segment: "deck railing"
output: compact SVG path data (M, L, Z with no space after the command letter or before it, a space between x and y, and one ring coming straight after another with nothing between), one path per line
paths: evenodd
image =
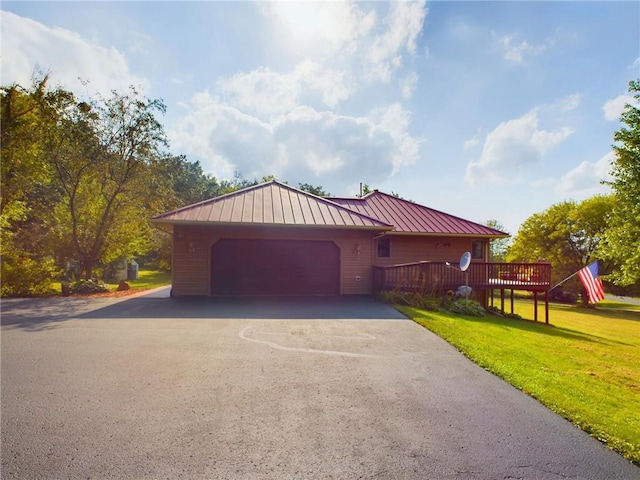
M442 262L430 262L426 261L392 266L374 266L374 291L391 290L434 292L441 292L455 289L466 284L475 289L507 289L537 291L546 291L550 288L551 276L551 266L547 263L472 263L466 272L459 271L458 266Z

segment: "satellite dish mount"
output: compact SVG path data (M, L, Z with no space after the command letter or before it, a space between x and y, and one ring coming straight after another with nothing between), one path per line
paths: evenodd
M467 251L463 253L460 259L459 265L460 271L465 272L465 302L468 301L468 296L470 289L468 285L468 269L470 265L471 261L471 253Z

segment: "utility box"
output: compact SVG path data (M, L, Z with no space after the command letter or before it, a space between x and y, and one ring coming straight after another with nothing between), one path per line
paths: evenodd
M131 260L127 265L127 280L129 281L138 279L139 265L135 260Z

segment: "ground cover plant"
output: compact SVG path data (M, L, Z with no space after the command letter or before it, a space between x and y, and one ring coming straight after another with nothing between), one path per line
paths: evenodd
M428 310L407 306L396 306L400 311L446 340L479 365L504 379L572 422L628 459L640 466L640 354L640 308L606 301L599 304L597 309L588 309L567 305L550 304L550 325L532 321L532 306L530 301L516 300L515 311L522 319L489 315L482 317L461 316L450 312Z

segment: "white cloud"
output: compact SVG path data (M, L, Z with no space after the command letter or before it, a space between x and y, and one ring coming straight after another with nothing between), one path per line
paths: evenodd
M624 94L616 97L616 98L609 100L603 105L602 109L604 113L604 116L607 121L618 121L625 108L626 104L632 104L634 100L632 96Z
M363 12L356 3L345 1L341 2L273 2L265 5L263 9L264 13L273 19L280 35L289 34L291 48L304 54L314 54L328 58L340 51L352 52L357 46L359 39L367 35L376 23L376 16L375 11Z
M410 113L397 104L381 109L377 109L368 116L354 116L342 115L329 111L319 111L309 106L300 106L266 121L245 113L204 91L194 96L185 108L188 112L176 129L169 132L172 149L198 157L205 170L225 178L236 170L250 178L259 178L264 175L273 174L295 183L309 181L328 182L344 188L353 183L353 179L364 178L380 181L390 176L400 167L417 161L421 140L409 135Z
M172 149L197 157L207 171L225 178L237 170L250 179L273 174L295 183L313 181L329 183L345 189L359 179L380 183L403 167L417 162L422 140L410 134L411 112L397 101L411 97L418 81L417 73L400 68L403 55L415 53L426 10L422 1L414 3L399 2L390 4L388 14L378 23L375 10L363 11L360 4L348 2L326 2L272 3L261 8L280 30L288 32L295 41L292 48L302 52L300 60L290 69L279 72L265 66L217 80L215 93L202 92L193 96L179 125L170 134ZM358 114L348 113L348 101L361 89L370 88L372 82L391 80L398 71L403 76L390 84L398 89L382 107L378 96L360 95L357 100Z
M581 102L581 98L580 94L576 93L577 94L571 94L557 102L556 105L560 110L562 112L566 112L571 111L579 107Z
M541 45L532 45L525 40L518 42L516 39L516 35L510 34L511 35L506 35L499 38L499 42L504 50L504 58L509 62L519 64L524 63L526 57L540 54L553 44L553 40Z
M280 74L265 67L261 67L251 72L236 74L229 78L218 81L217 85L219 89L232 104L241 110L259 116L277 114L291 110L297 106L301 87L298 81L293 74Z
M253 114L261 118L287 113L306 102L314 103L316 94L320 102L329 107L334 108L341 102L351 96L355 89L351 80L346 72L327 68L309 60L305 60L297 65L291 73L277 73L266 67L261 67L248 73L238 73L229 78L220 80L216 83L226 101L243 111Z
M575 198L579 196L586 198L598 194L606 193L610 192L610 188L606 185L602 185L601 181L610 181L614 179L611 175L612 162L615 160L615 153L611 151L595 162L584 161L580 165L563 175L556 186L556 192L566 196Z
M417 83L417 73L406 70L405 57L416 55L417 43L427 12L425 0L414 2L397 1L386 4L363 4L346 0L334 2L276 2L267 4L261 8L271 22L273 28L279 38L288 38L288 54L298 58L298 65L292 74L297 76L296 81L306 83L301 90L289 89L290 96L286 100L307 94L310 89L321 93L321 102L333 109L360 90L365 89L380 81L398 87L397 93L406 100L411 98ZM278 92L283 79L276 79L275 87ZM309 69L313 70L313 75L300 76ZM387 11L382 13L383 7L387 7Z
M385 31L375 37L368 47L366 62L366 73L369 78L385 81L389 81L392 73L402 64L402 58L403 50L413 55L416 51L416 40L422 30L423 22L427 12L425 5L425 0L414 2L391 2L389 16L384 20L387 27Z
M18 83L24 86L30 85L33 74L38 71L50 74L52 84L60 84L70 91L95 93L95 91L107 94L113 89L122 90L131 85L145 89L147 85L145 80L131 73L126 57L115 48L98 45L71 31L61 28L51 28L28 18L24 18L10 12L2 11L0 15L2 26L2 50L1 67L3 84ZM88 87L82 81L89 81Z
M562 127L554 131L543 130L539 128L539 120L537 110L534 109L522 117L504 122L487 135L481 156L479 160L470 162L467 167L465 180L471 185L483 182L500 182L517 179L521 169L531 165L539 164L547 153L574 132L570 127Z
M402 97L406 100L411 98L416 87L417 86L418 76L416 72L410 72L401 82L401 91Z
M297 65L294 73L297 79L311 90L315 90L321 94L322 102L327 106L333 108L337 106L340 102L349 98L355 92L355 86L353 81L347 72L324 67L310 60L306 60Z
M480 142L481 130L479 129L475 135L467 140L463 143L463 148L466 150L471 149L477 146Z

